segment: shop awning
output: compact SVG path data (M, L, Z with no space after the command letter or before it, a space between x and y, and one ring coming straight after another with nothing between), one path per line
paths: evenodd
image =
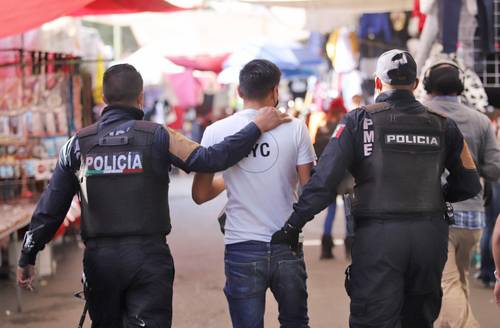
M0 8L0 38L5 36L16 35L37 27L47 22L70 13L83 7L92 2L94 0L68 0L64 1L56 0L23 0L21 1L2 1Z
M146 1L142 0L96 0L91 2L82 8L71 13L71 16L96 15L119 14L125 14L143 12L167 12L176 11L181 9L163 0L150 0Z
M217 56L201 55L192 57L182 56L169 56L167 57L169 60L177 65L182 66L188 69L203 71L210 71L218 73L222 71L224 62L226 61L230 54L223 54Z
M67 0L63 1L59 0L23 0L19 1L2 1L0 5L0 38L8 36L20 34L62 16L73 15L71 16L94 15L135 13L140 12L167 12L181 10L181 9L163 0L150 0L146 1L140 0Z

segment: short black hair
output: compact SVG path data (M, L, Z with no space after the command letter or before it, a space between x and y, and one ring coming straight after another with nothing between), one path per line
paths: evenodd
M446 96L451 95L459 95L464 91L464 86L460 76L460 72L458 68L448 64L444 64L433 68L431 70L428 77L426 90L437 94Z
M135 67L129 64L118 64L108 68L104 73L103 82L103 92L106 103L111 104L117 103L126 104L134 102L139 96L143 90L143 80L139 72L135 68Z
M240 72L239 77L239 89L242 97L251 100L262 100L279 84L281 76L281 71L275 64L267 60L259 59L251 61L244 66Z

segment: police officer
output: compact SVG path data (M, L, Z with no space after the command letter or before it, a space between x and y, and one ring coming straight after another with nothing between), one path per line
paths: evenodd
M375 86L378 93L375 104L349 112L336 129L319 162L316 172L306 186L289 219L283 228L274 234L272 242L296 245L298 233L306 223L329 204L347 169L355 179L354 195L352 210L356 226L356 234L352 251L352 265L346 271L346 289L351 298L350 311L350 327L373 327L382 328L407 327L430 328L439 314L441 302L441 277L447 254L448 225L443 216L444 201L454 202L473 197L481 188L475 167L461 133L453 121L430 111L414 98L413 92L417 85L415 61L407 51L392 50L385 53L378 59ZM445 186L441 187L440 178L445 168L450 172Z
M273 108L262 109L256 119L234 135L209 148L203 148L176 132L154 123L143 121L143 82L140 75L133 66L126 64L111 66L105 73L103 87L105 101L107 105L97 123L83 129L67 142L61 151L58 163L48 187L41 197L32 218L29 230L25 236L17 274L19 286L31 289L36 255L53 236L65 217L74 194L78 193L81 201L82 215L82 237L86 245L84 257L84 272L88 285L86 295L93 327L170 327L172 312L172 287L174 276L174 263L165 237L171 230L168 199L169 167L174 165L186 171L213 172L223 170L235 164L250 152L252 147L263 132L271 129L288 119Z

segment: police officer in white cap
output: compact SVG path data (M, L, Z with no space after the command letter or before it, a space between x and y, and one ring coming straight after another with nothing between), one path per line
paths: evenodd
M444 215L446 202L455 202L475 196L481 189L475 166L462 135L454 122L429 110L414 98L413 92L418 84L415 61L407 51L391 50L381 55L378 61L375 84L377 94L376 103L350 112L338 126L320 159L316 172L306 186L289 219L283 228L274 234L272 242L287 243L295 247L299 233L304 225L329 204L347 169L355 179L352 213L355 221L355 237L352 252L352 264L346 271L346 289L351 298L349 327L372 327L383 328L406 327L431 328L439 313L441 304L441 276L447 255L448 223ZM445 186L441 186L441 175L446 168L450 172Z

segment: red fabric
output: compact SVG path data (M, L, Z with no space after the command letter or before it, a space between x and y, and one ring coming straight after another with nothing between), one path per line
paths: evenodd
M203 71L211 71L216 73L220 73L222 71L224 62L226 61L230 54L222 54L224 55L215 56L201 55L193 57L177 56L168 56L167 58L171 61L177 65L182 66L188 69Z
M71 16L95 15L116 14L122 14L142 12L167 12L181 10L181 9L163 0L150 0L146 1L142 0L95 0L84 7L72 13Z
M185 108L181 106L175 106L174 105L173 110L175 113L176 117L176 121L168 125L168 127L177 130L182 130L184 122L184 120Z
M44 23L65 15L79 9L92 2L92 0L26 0L17 1L11 0L4 0L0 2L0 38L8 36L20 34L24 32L37 27Z
M412 14L413 17L417 17L419 19L418 24L418 28L419 32L422 32L425 22L426 19L426 15L420 11L420 0L415 0Z
M0 38L13 35L17 35L34 28L38 27L42 24L63 16L70 15L74 16L112 14L134 13L147 11L156 12L165 12L181 10L181 8L176 7L163 0L67 0L22 0L18 1L10 0L0 0Z

